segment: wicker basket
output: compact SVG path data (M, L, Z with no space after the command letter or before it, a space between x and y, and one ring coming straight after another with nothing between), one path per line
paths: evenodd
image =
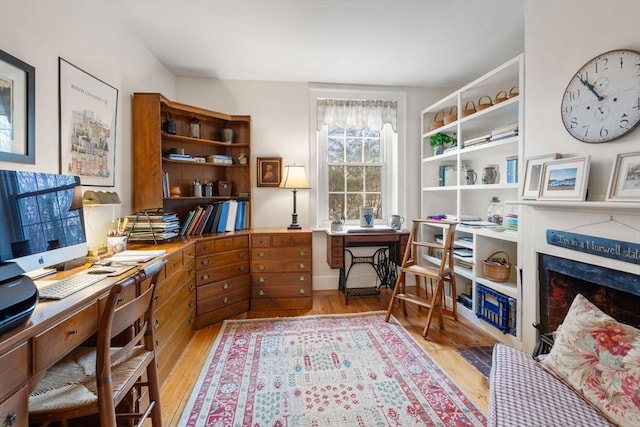
M493 105L491 98L486 95L479 98L477 106L477 111L480 111ZM487 101L482 101L486 99Z
M511 98L515 97L519 95L519 88L516 86L511 88L508 94L508 97Z
M453 106L449 111L449 113L444 116L444 123L445 125L453 122L457 120L458 117L457 112L457 106Z
M432 131L440 127L444 126L444 120L442 119L438 119L439 114L444 116L442 112L441 111L436 113L433 120L429 125L429 131Z
M495 98L494 100L494 104L498 104L499 103L507 100L508 99L508 95L506 91L507 90L502 90L497 93Z
M483 274L486 278L491 280L495 282L504 282L508 280L510 275L511 265L509 256L506 252L502 251L497 251L490 255L482 264ZM490 261L500 254L504 254L507 262L506 264L499 264Z
M476 106L474 102L470 100L465 104L464 109L462 112L462 117L466 117L471 115L475 113L476 111Z

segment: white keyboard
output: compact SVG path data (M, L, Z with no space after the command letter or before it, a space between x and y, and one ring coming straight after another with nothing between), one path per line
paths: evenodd
M41 288L39 288L39 297L43 299L62 299L91 285L96 283L106 278L108 274L96 274L78 273Z

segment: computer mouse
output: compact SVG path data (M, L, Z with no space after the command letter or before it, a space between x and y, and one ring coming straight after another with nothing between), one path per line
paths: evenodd
M108 274L116 272L116 269L112 267L104 266L98 266L100 267L95 267L87 270L87 273L92 274Z

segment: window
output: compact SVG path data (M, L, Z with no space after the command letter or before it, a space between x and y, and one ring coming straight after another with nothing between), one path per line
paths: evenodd
M323 98L317 97L312 108L316 114L316 132L312 137L317 143L315 148L316 182L313 199L316 203L316 222L318 227L328 227L336 212L343 216L348 224L359 224L361 206L373 206L376 223L386 223L386 218L398 208L397 174L398 134L396 127L397 113L397 101L393 99L378 100L375 93L371 93L369 99Z

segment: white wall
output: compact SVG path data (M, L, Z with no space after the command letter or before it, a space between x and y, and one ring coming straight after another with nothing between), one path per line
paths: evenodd
M588 201L603 201L610 174L616 154L635 151L640 148L640 128L618 140L604 144L588 144L577 141L566 132L561 120L560 105L564 91L570 79L581 66L599 54L610 50L624 48L640 50L639 26L640 2L634 0L618 1L565 0L552 2L528 1L525 6L525 157L554 152L559 152L565 157L584 155L591 155L591 170L588 186L589 192ZM546 210L525 208L522 216L523 232L522 262L523 272L523 346L530 350L535 340L535 334L530 325L537 317L537 294L538 290L536 252L553 252L560 256L640 274L640 266L547 245L544 238L545 229L551 228L638 243L640 239L640 212L628 210L582 208L573 210ZM614 221L609 221L609 215L613 215Z
M117 24L117 20L110 18L107 4L96 2L60 1L52 2L24 0L20 1L3 1L1 6L0 49L35 67L36 73L36 165L0 162L0 169L30 170L59 173L58 74L58 56L62 58L119 90L116 142L115 187L97 189L119 192L123 204L116 208L116 215L129 213L132 208L132 153L131 100L133 91L160 91L171 97L175 92L175 77L129 32ZM90 219L98 234L105 235L112 217L112 210L107 208L105 212L94 210ZM88 237L90 246L97 244L90 232Z

